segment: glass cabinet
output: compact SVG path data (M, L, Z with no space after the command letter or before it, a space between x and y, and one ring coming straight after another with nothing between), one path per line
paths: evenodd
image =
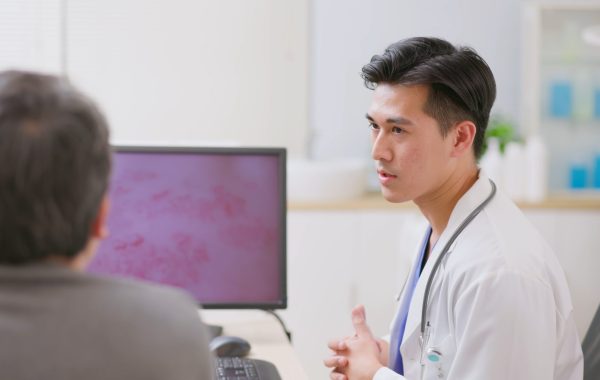
M522 35L521 122L527 134L540 136L544 141L549 153L549 188L552 193L571 193L600 194L600 2L566 2L559 3L523 3Z

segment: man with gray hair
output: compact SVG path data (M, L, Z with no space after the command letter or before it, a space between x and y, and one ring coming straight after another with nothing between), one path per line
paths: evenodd
M48 75L12 71L0 73L0 206L0 334L0 371L3 379L20 380L59 379L164 380L213 379L214 371L205 330L192 299L178 290L137 282L89 275L82 272L93 256L100 241L107 236L108 189L111 151L108 140L108 127L104 117L92 102L63 79Z

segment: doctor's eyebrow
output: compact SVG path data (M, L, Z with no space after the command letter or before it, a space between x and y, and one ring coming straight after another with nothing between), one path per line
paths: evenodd
M411 120L401 117L393 117L395 118L390 118L386 119L386 123L390 124L399 125L413 125L413 123ZM367 113L365 116L369 121L376 124L374 119Z

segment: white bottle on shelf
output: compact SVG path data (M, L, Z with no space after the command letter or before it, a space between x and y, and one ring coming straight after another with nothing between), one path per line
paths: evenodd
M516 142L510 142L506 145L502 177L503 183L503 188L509 197L515 201L521 201L525 199L526 179L525 151L522 145Z
M501 154L500 147L500 141L496 138L488 138L488 146L486 151L480 162L480 166L487 176L495 182L498 186L502 186L503 159Z
M537 135L533 135L528 140L525 147L526 165L526 200L530 202L541 202L547 197L548 185L548 154L547 149L541 137Z

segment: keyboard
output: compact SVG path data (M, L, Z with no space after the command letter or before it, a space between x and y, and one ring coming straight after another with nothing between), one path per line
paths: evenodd
M216 360L216 380L282 380L276 368L272 363L262 360L237 357L218 357Z

